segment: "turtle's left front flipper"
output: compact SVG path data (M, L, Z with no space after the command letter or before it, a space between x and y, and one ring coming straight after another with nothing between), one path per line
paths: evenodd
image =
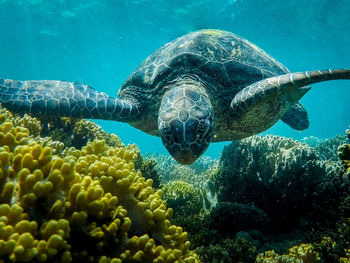
M130 101L122 100L111 97L104 93L100 93L91 87L80 83L74 82L47 80L42 80L20 81L5 79L0 79L0 101L3 106L14 112L22 114L26 113L48 119L56 117L65 117L86 118L112 120L128 122L137 116L139 110L136 104Z
M295 112L295 118L298 114L302 117L307 117L305 110L297 106L298 99L301 99L310 88L308 85L319 82L338 79L350 79L350 69L338 69L336 70L311 71L305 72L290 73L269 78L253 83L236 94L231 103L233 118L243 125L247 125L247 129L257 133L265 130L271 126L283 116L283 120L292 127L297 129L307 127L308 123L298 124L292 116Z

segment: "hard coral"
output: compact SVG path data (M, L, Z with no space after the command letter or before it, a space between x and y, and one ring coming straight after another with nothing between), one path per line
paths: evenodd
M335 263L340 262L344 263L346 262L350 262L350 257L349 250L344 248L336 242L329 237L323 237L322 242L311 244L302 244L293 247L288 250L288 253L281 255L272 250L259 254L256 259L256 263L287 263L292 262L299 263L309 263L320 262Z
M346 173L349 174L350 174L350 144L342 144L338 149L338 155L340 159L341 159L343 163L346 168Z
M336 212L333 208L338 204L339 196L343 182L342 176L344 172L343 168L336 162L322 160L319 153L313 148L305 144L286 138L278 136L254 136L240 141L233 141L230 145L225 147L219 162L219 167L212 179L212 184L218 195L218 201L227 201L247 204L252 203L268 215L275 230L279 229L288 231L292 227L301 225L301 218L306 219L306 224L312 223L319 216L321 211L328 211L323 215L326 223L326 218L332 221L331 213Z
M251 204L232 203L228 201L223 202L219 202L210 212L210 222L211 228L218 230L218 232L225 236L230 237L235 237L237 232L244 230L259 229L265 229L269 222L269 218L265 212L255 207Z
M134 168L135 152L129 148L107 146L105 142L97 140L90 142L80 150L72 148L66 150L64 156L53 155L51 149L32 139L30 131L19 121L14 121L12 115L2 109L0 116L0 260L15 262L158 262L198 262L197 254L189 250L190 243L187 239L187 233L182 228L171 224L172 209L166 209L166 203L161 198L161 191L155 192L152 188L152 180L145 180L140 172L136 172Z
M170 181L183 181L188 183L194 186L203 186L208 180L210 174L217 166L217 160L211 158L207 156L201 156L194 164L186 166L182 165L178 163L170 156L155 154L152 155L148 154L145 158L154 160L158 163L155 167L159 174L161 179L161 183L165 184Z
M256 263L310 263L314 263L319 261L319 258L312 245L308 244L301 244L301 245L293 247L289 249L288 254L283 255L279 255L272 250L273 251L267 251L258 255L256 259Z
M115 147L120 147L124 146L119 137L114 134L108 133L103 130L100 126L95 123L91 121L85 120L81 120L77 122L76 121L72 134L72 145L77 148L81 148L83 146L88 142L86 141L93 141L94 139L105 140L107 145Z
M235 240L227 239L220 240L217 245L209 245L208 247L204 246L198 247L196 250L201 256L204 262L216 262L225 263L238 262L242 262L246 263L255 262L255 258L257 254L256 248L250 243L244 239L240 238L236 238Z
M315 148L319 153L322 160L326 160L339 161L339 158L337 154L337 148L342 145L346 143L348 139L347 136L343 135L337 135L337 136L333 138L327 139L318 144Z
M154 159L150 158L145 159L141 156L140 152L134 163L135 165L135 169L141 171L142 175L147 179L152 179L154 188L157 189L160 187L160 176L158 172L155 167L157 166L157 162Z
M91 121L83 119L82 120L73 118L65 117L61 118L57 118L49 121L46 119L40 119L39 125L43 127L39 134L43 137L48 137L54 141L59 141L63 143L65 147L74 147L80 149L89 141L92 141L96 139L101 140L105 140L107 145L115 147L123 147L124 145L119 138L119 137L114 134L108 133L103 130L99 125Z
M174 213L175 217L178 215L195 215L200 213L202 209L206 209L205 197L201 194L201 190L192 186L192 185L186 182L180 181L171 181L166 184L162 186L163 196L167 201L167 203L170 207L174 208Z

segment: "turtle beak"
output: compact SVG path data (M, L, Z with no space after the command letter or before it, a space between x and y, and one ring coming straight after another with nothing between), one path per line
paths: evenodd
M172 121L168 124L162 124L159 128L163 144L174 159L181 164L188 165L193 163L205 152L209 145L211 141L213 134L213 123L208 120L199 121L195 118L184 123L177 121Z
M172 152L167 149L174 159L178 162L183 165L189 165L194 163L202 154L207 148L207 146L203 149L199 150L199 152L195 153L194 149L186 150L180 150L174 151Z
M173 156L176 161L183 165L189 165L194 163L198 158L199 157L195 155L191 152L182 153L182 154L178 156Z

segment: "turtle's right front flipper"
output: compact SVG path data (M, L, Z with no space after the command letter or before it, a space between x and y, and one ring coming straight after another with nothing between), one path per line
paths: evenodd
M45 80L20 81L5 79L0 79L0 101L3 106L14 112L22 114L27 113L44 118L61 117L67 117L84 118L113 120L127 122L135 118L139 112L138 106L130 101L122 100L111 97L104 93L100 93L91 87L80 83L63 81Z
M231 102L232 118L240 125L242 133L245 137L248 134L255 134L264 131L270 127L282 117L282 120L293 128L300 130L307 128L308 123L306 110L296 104L307 92L311 88L307 85L330 80L343 79L350 79L350 69L337 69L335 70L311 71L303 72L289 73L260 80L246 87L236 94Z

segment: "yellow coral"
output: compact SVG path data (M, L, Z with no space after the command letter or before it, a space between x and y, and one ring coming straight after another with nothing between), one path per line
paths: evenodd
M350 144L344 144L338 147L338 155L339 157L342 161L345 166L346 170L346 174L350 175ZM348 129L347 128L346 133L347 135L350 140L350 130Z
M10 112L5 109L0 108L0 123L4 124L6 122L10 123L14 126L25 128L27 128L31 135L35 137L40 135L41 130L41 126L40 121L26 114L22 117L17 116L19 115L14 115Z
M118 136L105 132L100 126L95 123L91 121L85 120L81 120L77 122L76 122L72 133L73 144L78 144L82 142L86 141L86 139L91 140L97 139L101 140L105 140L108 145L116 147L120 147L124 146L122 142L120 140Z
M39 133L33 126L36 122L14 118L9 112L2 110L0 116L0 260L19 262L37 261L74 262L82 261L99 262L199 262L197 255L189 249L191 244L187 240L188 234L182 228L171 224L172 209L166 209L166 202L161 199L162 191L153 191L152 180L145 180L140 173L135 171L134 162L138 153L134 147L111 147L101 140L90 142L80 150L68 149L61 157L53 154L51 148L43 146L42 141L31 139ZM29 122L33 124L31 129L35 134L31 133L25 125L30 126Z
M345 145L341 145L338 149L338 154L340 158L345 166L347 170L346 171L347 174L350 174L350 144L343 144Z
M297 263L312 263L317 262L318 259L319 261L319 257L317 253L314 249L311 244L302 244L298 246L295 246L289 249L288 254L282 255L277 254L273 250L269 251L265 251L265 252L258 255L256 259L256 263L292 263L290 262Z
M345 249L346 257L343 257L339 259L339 262L342 263L350 263L350 249Z

